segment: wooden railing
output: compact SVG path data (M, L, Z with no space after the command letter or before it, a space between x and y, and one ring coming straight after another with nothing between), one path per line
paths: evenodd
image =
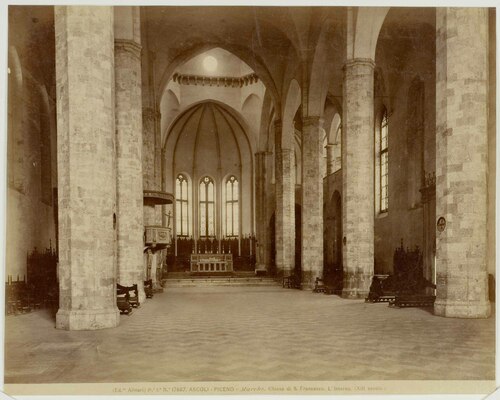
M255 263L256 241L254 236L242 236L240 239L236 238L225 238L221 239L213 238L202 238L195 241L192 237L177 237L175 240L175 246L171 246L167 251L167 262L170 271L190 271L190 256L193 254L231 254L233 259L233 269L237 271L253 271L255 268Z
M192 254L190 257L190 272L226 272L233 271L233 261L232 254Z

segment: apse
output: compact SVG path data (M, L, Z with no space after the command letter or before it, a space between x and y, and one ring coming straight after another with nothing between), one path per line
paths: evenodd
M208 179L213 183L214 225L210 228L211 236L224 237L236 232L246 236L252 234L253 208L253 163L251 146L241 120L236 113L227 106L213 101L205 101L188 109L175 120L168 134L164 147L164 179L166 190L175 193L177 179L184 179L188 185L186 195L179 193L188 204L185 208L187 214L183 216L187 221L183 234L189 236L202 234L200 204L204 192L200 189L203 182ZM230 180L237 181L238 192L233 198L238 198L238 219L238 228L228 232L226 217L229 198L227 189Z
M241 114L247 125L246 132L253 146L256 146L261 116L262 101L266 88L252 68L234 54L224 49L217 47L198 54L179 65L173 72L162 94L160 103L162 142L164 142L166 136L176 117L194 104L208 100L219 102L227 105Z

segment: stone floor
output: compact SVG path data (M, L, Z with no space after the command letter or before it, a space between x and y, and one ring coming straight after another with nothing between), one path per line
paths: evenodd
M97 331L61 331L54 328L54 318L46 310L6 318L5 383L144 382L203 381L370 380L477 380L494 380L495 318L484 320L451 319L433 316L428 309L393 309L384 304L371 304L303 291L266 286L250 287L171 288L147 301L130 316L122 316L119 328Z

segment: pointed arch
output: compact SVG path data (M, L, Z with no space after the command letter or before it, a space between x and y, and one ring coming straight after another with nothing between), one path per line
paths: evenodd
M274 112L273 110L272 99L268 91L266 89L264 96L261 108L261 114L259 136L258 142L256 148L259 151L272 151L269 147L269 137L271 133L270 127L270 123L273 118Z
M293 148L294 138L294 126L293 124L295 116L302 102L301 89L299 84L296 79L292 79L289 84L283 110L282 127L282 138L277 138L281 144L282 148Z
M180 100L178 96L173 89L167 87L166 91L162 97L160 102L161 122L161 132L162 136L161 140L164 141L167 129L170 124L175 117L179 113L180 109Z
M357 58L374 60L378 38L382 25L391 7L349 7L347 18L347 60L358 59Z
M306 114L313 116L323 116L324 109L330 81L332 74L328 66L332 64L332 52L328 50L329 43L333 40L331 36L331 26L327 20L321 23L321 29L316 44L313 58L311 62L309 81L309 89L307 93L307 99L303 99L307 102L307 109Z
M178 67L192 58L214 48L220 48L233 54L244 62L253 69L259 78L264 84L267 90L269 90L275 104L279 104L279 97L277 87L270 72L266 66L264 61L259 56L254 53L250 53L249 50L242 46L230 45L219 43L205 43L193 47L181 54L170 62L163 72L159 80L159 87L158 93L163 93L174 73L174 72Z

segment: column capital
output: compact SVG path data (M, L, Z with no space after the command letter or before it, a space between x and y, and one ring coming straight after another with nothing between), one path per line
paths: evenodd
M127 52L131 54L135 57L140 60L141 56L142 46L136 42L132 40L128 39L115 39L114 44L115 42L115 52L118 51Z
M311 126L309 125L315 126L322 127L324 121L322 117L318 116L307 116L302 118L302 126Z
M267 156L272 154L272 152L265 150L261 151L255 152L255 156Z
M350 59L346 61L343 67L344 71L349 68L356 66L362 66L371 67L372 71L375 67L375 61L369 58L353 58L355 59Z
M274 125L275 129L282 129L282 120L280 119L275 119L274 121Z
M279 148L281 149L276 149L276 155L280 157L285 156L291 154L294 152L294 149L286 148Z

